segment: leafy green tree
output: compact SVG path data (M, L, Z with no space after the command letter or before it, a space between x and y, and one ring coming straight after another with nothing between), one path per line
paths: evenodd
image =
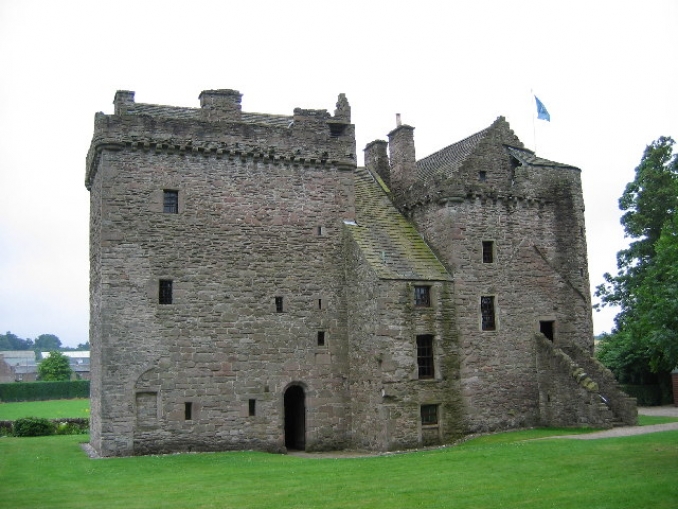
M40 381L65 381L70 380L72 374L72 370L70 366L69 358L56 350L52 350L47 358L41 361L38 367L38 373Z
M678 269L674 266L678 253L678 154L673 154L674 139L661 137L646 148L633 180L627 185L619 202L620 208L624 213L621 220L626 236L631 239L628 247L617 254L618 275L604 274L605 283L597 287L596 294L601 300L601 306L616 305L620 308L614 333L603 341L600 358L620 378L643 378L642 371L657 373L672 369L678 362L677 346L678 320Z
M20 338L16 335L8 331L6 334L0 334L0 350L28 350L32 349L34 345L32 339L24 339Z
M43 351L47 351L58 350L61 348L61 342L59 338L55 335L51 334L42 334L35 339L34 344L35 349Z

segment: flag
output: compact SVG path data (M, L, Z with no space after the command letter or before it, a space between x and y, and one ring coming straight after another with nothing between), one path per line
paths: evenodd
M538 119L542 119L550 122L550 115L543 103L535 96L534 96L536 101L537 111L537 117Z

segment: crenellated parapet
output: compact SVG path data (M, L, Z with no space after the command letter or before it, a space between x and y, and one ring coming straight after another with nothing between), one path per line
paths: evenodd
M87 159L86 187L90 189L95 175L99 156L103 150L148 150L185 155L195 155L264 160L275 163L307 165L323 165L352 169L356 167L355 128L350 122L350 107L344 95L340 95L334 117L327 110L295 108L293 115L289 116L242 112L240 106L242 94L233 90L211 90L200 93L201 108L187 108L139 103L134 103L134 91L117 91L114 102L115 108L113 116L97 112L95 119L94 133Z

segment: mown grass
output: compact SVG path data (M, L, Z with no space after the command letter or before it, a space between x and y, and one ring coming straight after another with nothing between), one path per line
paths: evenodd
M69 418L89 418L90 403L88 399L69 399L67 400L57 400L26 402L6 403L0 403L0 420L15 420L26 417L38 417L50 419Z
M25 508L189 508L298 508L450 508L552 508L603 509L674 508L678 495L678 431L673 431L628 437L585 441L565 439L553 440L544 439L544 430L534 430L483 437L449 448L385 456L348 459L320 459L249 452L174 455L90 460L79 447L85 436L72 436L0 439L0 507Z

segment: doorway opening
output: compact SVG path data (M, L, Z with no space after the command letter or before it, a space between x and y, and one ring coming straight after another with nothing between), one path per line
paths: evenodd
M285 447L289 450L305 450L306 427L305 410L305 396L303 388L297 385L293 385L286 390L284 396L284 412L285 420L284 424L285 436Z

